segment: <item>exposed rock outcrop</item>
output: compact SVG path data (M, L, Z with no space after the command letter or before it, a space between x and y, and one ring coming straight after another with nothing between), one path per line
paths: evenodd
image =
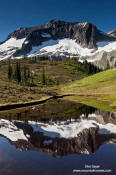
M25 123L27 122L3 120L3 118L0 122L0 134L8 139L12 145L13 145L17 148L23 150L30 150L41 151L56 157L62 156L70 154L90 154L96 151L104 142L108 142L112 140L114 142L116 138L116 134L110 133L109 132L104 134L99 132L99 126L95 123L94 123L92 119L91 124L93 125L87 125L91 127L88 127L80 122L81 123L76 122L75 125L72 125L71 126L73 126L72 131L75 136L71 137L72 136L67 134L71 133L70 123L69 121L65 123L65 125L59 124L55 124L55 126L56 131L49 131L49 127L48 128L44 130L43 125L44 127L44 123L39 123L34 124L33 122ZM56 132L58 128L58 133L62 133L66 132L67 137L59 137L59 134ZM47 124L46 127L49 125L50 126L52 126L52 124ZM68 126L68 130L67 131L66 124ZM85 124L89 124L89 121ZM76 130L74 130L75 126L76 126ZM54 138L54 134L58 134L55 136ZM103 131L105 131L104 128ZM78 131L79 128L79 133Z
M116 38L116 30L113 30L106 33L112 37Z
M1 44L0 45L0 57L1 59L5 59L10 57L23 56L30 53L30 52L34 46L41 46L41 44L47 41L53 40L57 40L67 38L71 39L75 41L83 48L94 49L98 48L97 47L96 43L98 42L105 41L113 41L114 39L113 35L111 36L98 30L97 27L92 24L88 22L79 23L79 22L72 23L70 22L66 22L57 20L53 20L42 26L33 27L29 28L21 28L16 30L8 36L8 38ZM54 56L56 57L61 57L61 56L57 51ZM19 41L20 43L20 47L16 47L16 42ZM63 57L70 56L70 54L64 53ZM14 41L10 40L12 39L16 39ZM79 52L75 55L78 56ZM50 56L52 55L49 52ZM74 54L71 55L74 56Z

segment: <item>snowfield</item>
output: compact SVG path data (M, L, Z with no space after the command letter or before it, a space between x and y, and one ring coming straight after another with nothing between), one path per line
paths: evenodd
M41 49L40 51L45 50L46 52L50 52L55 53L57 51L62 52L60 53L67 52L70 54L79 55L83 56L90 55L90 54L93 50L94 49L83 48L78 44L77 44L75 40L69 39L64 39L56 41L58 42L56 45L52 46L48 46Z
M110 123L103 125L104 124L100 124L94 120L85 120L82 119L78 121L66 122L62 122L58 124L54 122L52 124L48 124L36 122L30 121L29 122L33 128L36 133L37 131L41 132L46 136L48 136L52 138L58 137L61 138L67 138L65 139L77 137L77 133L78 134L84 130L84 129L88 129L92 127L97 127L99 128L98 132L101 134L112 134L110 133L116 134L116 125Z
M111 41L113 42L98 42L97 44L98 48L97 52L106 51L106 52L110 52L114 50L116 50L116 41Z
M75 56L79 57L82 58L80 57L93 56L97 54L97 53L105 51L106 52L110 52L114 50L116 50L116 41L110 42L98 42L97 45L98 48L96 49L92 49L84 48L77 43L76 44L76 40L71 40L73 39L64 38L66 39L56 40L51 40L44 42L39 46L35 47L33 47L31 52L28 54L33 54L29 56L38 55L47 54L51 53L53 55L57 53L60 53L60 56L65 56L67 52L68 53L70 57ZM95 59L91 59L90 62L94 60Z
M1 135L7 138L12 141L25 140L27 141L28 140L26 136L25 137L24 133L22 129L18 129L13 123L14 122L10 122L9 120L0 119L0 135Z
M30 58L32 55L30 54L38 55L33 53L36 53L34 52L40 51L45 48L49 46L51 46L51 47L57 44L58 42L58 40L48 40L50 41L43 42L41 45L37 46L33 46L31 52L28 54Z
M29 57L40 55L54 55L58 53L59 56L64 57L76 57L80 58L88 56L90 57L93 56L93 58L92 58L88 60L90 62L95 61L97 60L94 60L94 55L95 55L102 52L110 52L114 50L116 50L116 41L108 42L98 42L97 45L98 48L96 49L92 49L84 48L75 41L77 40L73 40L68 38L63 38L65 39L55 40L49 39L49 40L42 43L41 45L37 46L32 46L32 49L28 56ZM27 45L29 41L26 41L26 38L18 39L14 38L10 38L10 39L6 41L2 44L0 46L0 60L8 58L12 56L16 51L16 50L21 48L23 44ZM43 37L51 38L51 35L46 33L43 33L42 36ZM22 58L21 56L20 58Z
M26 38L16 40L18 39L15 38L10 38L10 39L6 41L6 42L1 45L0 46L0 51L8 51L9 49L16 48L21 48L23 43L24 43L25 39Z
M45 135L53 138L58 137L66 138L70 138L77 137L77 134L83 130L83 129L92 127L96 127L96 125L90 121L84 120L80 121L82 122L75 122L67 123L65 122L57 124L58 123L48 124L41 123L31 122L32 121L28 122L33 125L30 125L33 127L35 132L40 131L38 132L42 132Z
M57 122L44 123L40 122L30 121L27 123L33 128L33 132L40 132L44 134L42 135L48 136L52 138L63 138L68 139L76 137L78 137L78 134L82 132L85 129L93 128L98 128L99 135L100 134L116 134L116 125L110 123L106 124L101 124L94 120L80 119L78 120L70 120L59 122L61 121ZM15 121L11 121L3 119L0 119L0 135L1 135L12 141L24 140L27 141L30 136L29 134L24 133L23 129L19 129L15 124ZM52 143L51 140L47 140L43 143L45 144L49 144ZM16 121L18 122L22 122L23 124L23 121Z
M94 49L82 48L78 43L77 45L76 41L71 39L65 38L66 39L56 40L51 40L41 43L43 44L37 47L39 48L36 48L36 52L38 49L40 52L39 54L44 51L44 53L49 53L56 54L54 53L59 52L64 55L65 55L65 51L66 52L72 55L75 54L73 55L78 55L85 56L90 55L93 50ZM34 54L33 50L34 49L33 47L31 54L33 52ZM36 56L37 54L37 53L35 54Z
M14 54L16 50L21 48L23 43L24 43L24 42L26 38L21 39L11 38L10 39L6 41L2 44L0 46L0 60L8 58Z

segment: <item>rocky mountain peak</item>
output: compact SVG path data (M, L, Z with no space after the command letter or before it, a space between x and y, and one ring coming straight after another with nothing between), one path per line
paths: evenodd
M69 39L69 42L65 41L64 51L65 49L64 53L65 57L69 49L69 46L72 47L76 44L78 45L76 47L75 45L73 51L76 48L77 51L74 51L74 53L75 54L71 53L74 57L74 55L79 55L78 49L79 47L83 48L81 50L84 48L91 49L96 49L97 47L97 42L106 41L112 41L115 39L113 35L112 36L103 32L102 32L94 25L88 22L81 22L83 23L77 22L68 22L57 20L51 20L51 21L43 25L34 27L26 28L20 28L11 33L4 42L0 44L0 57L1 59L5 59L12 56L15 57L23 55L28 55L33 49L33 47L37 47L40 48L44 42L44 45L49 46L59 40ZM56 49L55 55L59 57L60 52L59 48L58 51ZM67 56L70 55L69 52ZM63 45L60 46L63 47Z
M113 30L106 33L112 37L116 38L116 30Z

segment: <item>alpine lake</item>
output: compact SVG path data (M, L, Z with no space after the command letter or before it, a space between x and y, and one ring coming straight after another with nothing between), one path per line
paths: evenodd
M56 99L48 101L44 104L32 106L24 108L9 110L0 111L0 175L66 175L81 174L97 174L97 170L100 174L116 174L116 112L112 112L104 111L82 104L78 103L70 102L60 99ZM94 172L89 172L92 170Z

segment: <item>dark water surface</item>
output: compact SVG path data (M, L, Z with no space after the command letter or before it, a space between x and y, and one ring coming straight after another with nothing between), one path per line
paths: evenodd
M72 104L62 103L61 101L55 102L51 101L51 102L45 105L31 107L17 110L0 112L0 175L72 175L74 169L78 170L89 169L91 168L85 168L85 165L91 166L100 165L97 169L108 170L113 170L109 173L79 173L82 174L116 174L116 112L107 112L96 109L80 104Z

